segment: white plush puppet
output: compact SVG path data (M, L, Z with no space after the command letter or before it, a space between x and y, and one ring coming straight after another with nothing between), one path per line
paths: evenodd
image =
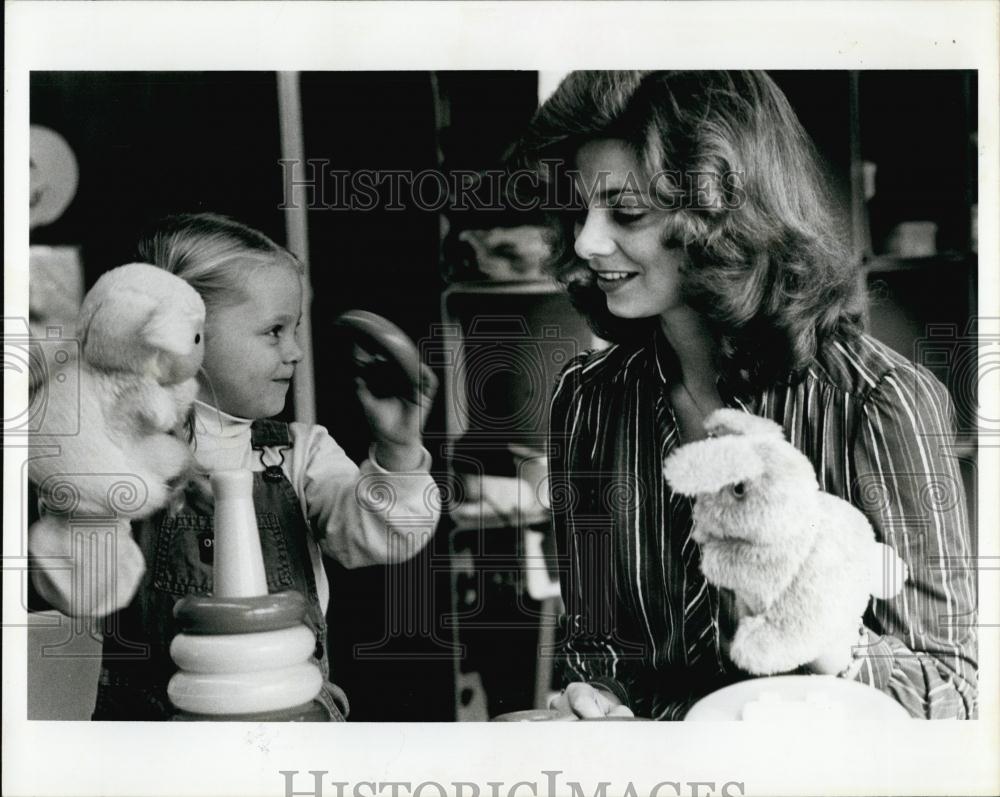
M692 538L700 545L702 571L711 585L732 590L737 603L743 610L728 652L734 664L756 676L786 672L821 658L837 671L850 665L852 647L858 643L858 628L871 596L889 598L903 588L907 567L891 548L877 542L867 518L849 503L820 490L811 461L786 440L779 424L739 410L721 408L710 415L705 424L710 438L682 446L665 459L664 476L674 492L694 498Z
M103 274L84 298L77 323L81 359L76 370L78 391L44 384L45 394L36 402L44 413L38 434L32 435L28 477L37 486L43 516L29 530L29 550L35 562L34 582L40 593L54 606L71 615L103 615L129 603L146 566L130 532L130 520L147 517L164 507L193 462L181 427L197 391L196 374L203 362L205 305L195 290L181 278L148 264L128 264Z

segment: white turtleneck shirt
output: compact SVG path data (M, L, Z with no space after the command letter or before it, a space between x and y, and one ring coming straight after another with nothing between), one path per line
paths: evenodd
M405 561L420 551L432 536L440 515L440 501L435 483L429 473L430 455L425 449L419 469L406 472L389 472L377 464L372 451L360 467L349 458L323 426L289 423L293 447L282 456L277 449L264 448L264 456L251 448L251 420L234 417L200 401L195 401L195 458L205 470L244 469L263 471L266 465L280 464L299 499L301 508L314 536L309 547L320 600L325 611L329 598L329 587L321 559L320 550L348 568Z
M293 487L311 533L308 546L320 604L325 612L329 602L329 586L322 561L323 552L348 568L405 561L425 547L438 522L441 504L437 488L429 473L430 454L424 449L422 463L412 472L390 472L377 465L372 454L358 467L321 426L290 423L291 451L268 448L255 452L251 446L251 421L223 413L206 404L195 401L194 458L209 472L233 468L260 472L268 465L279 464ZM29 531L29 550L36 563L32 579L41 597L54 608L73 616L103 616L129 604L147 566L124 518L116 526L114 557L108 558L104 545L75 545L63 522L44 516Z

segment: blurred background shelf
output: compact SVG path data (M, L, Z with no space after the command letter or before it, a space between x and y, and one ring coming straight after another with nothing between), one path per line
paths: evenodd
M869 275L878 273L900 271L908 271L928 269L965 269L975 274L977 270L978 258L975 253L965 252L942 252L937 254L914 257L908 257L889 255L875 255L867 257L863 262L863 268Z
M538 217L505 211L437 213L415 204L360 212L316 203L307 211L314 347L318 354L316 416L354 460L364 459L370 442L349 369L328 321L351 306L388 316L412 336L442 381L428 421L425 440L445 493L470 474L515 480L519 467L509 445L545 450L548 398L556 375L567 360L596 342L561 290L538 272ZM977 400L977 75L969 70L870 71L778 70L769 73L782 88L818 150L863 283L869 333L930 370L951 390L960 436L948 452L960 462L975 529ZM550 575L535 568L538 545L549 556L545 512L494 509L468 497L455 501L428 548L408 564L347 570L330 561L332 674L351 696L353 721L411 721L468 719L537 706L544 696L557 607ZM86 288L106 269L130 260L140 229L165 212L208 210L229 213L285 242L277 75L271 72L32 72L30 122L50 127L66 139L79 160L80 182L76 197L58 222L32 230L31 244L78 247ZM301 72L302 132L307 160L336 170L492 170L539 106L540 80L536 72ZM36 717L88 717L92 703L94 659L41 653L64 633L93 656L98 642L64 622L58 628L32 628L30 697ZM933 224L933 235L916 242L909 224Z

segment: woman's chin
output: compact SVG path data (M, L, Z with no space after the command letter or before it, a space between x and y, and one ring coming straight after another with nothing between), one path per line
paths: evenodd
M609 301L607 306L610 314L617 318L628 320L634 320L652 317L658 314L635 306L631 304L620 304Z

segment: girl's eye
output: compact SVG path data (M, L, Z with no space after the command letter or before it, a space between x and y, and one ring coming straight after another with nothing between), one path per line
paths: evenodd
M279 337L282 327L277 326L268 330L266 334L270 336Z

